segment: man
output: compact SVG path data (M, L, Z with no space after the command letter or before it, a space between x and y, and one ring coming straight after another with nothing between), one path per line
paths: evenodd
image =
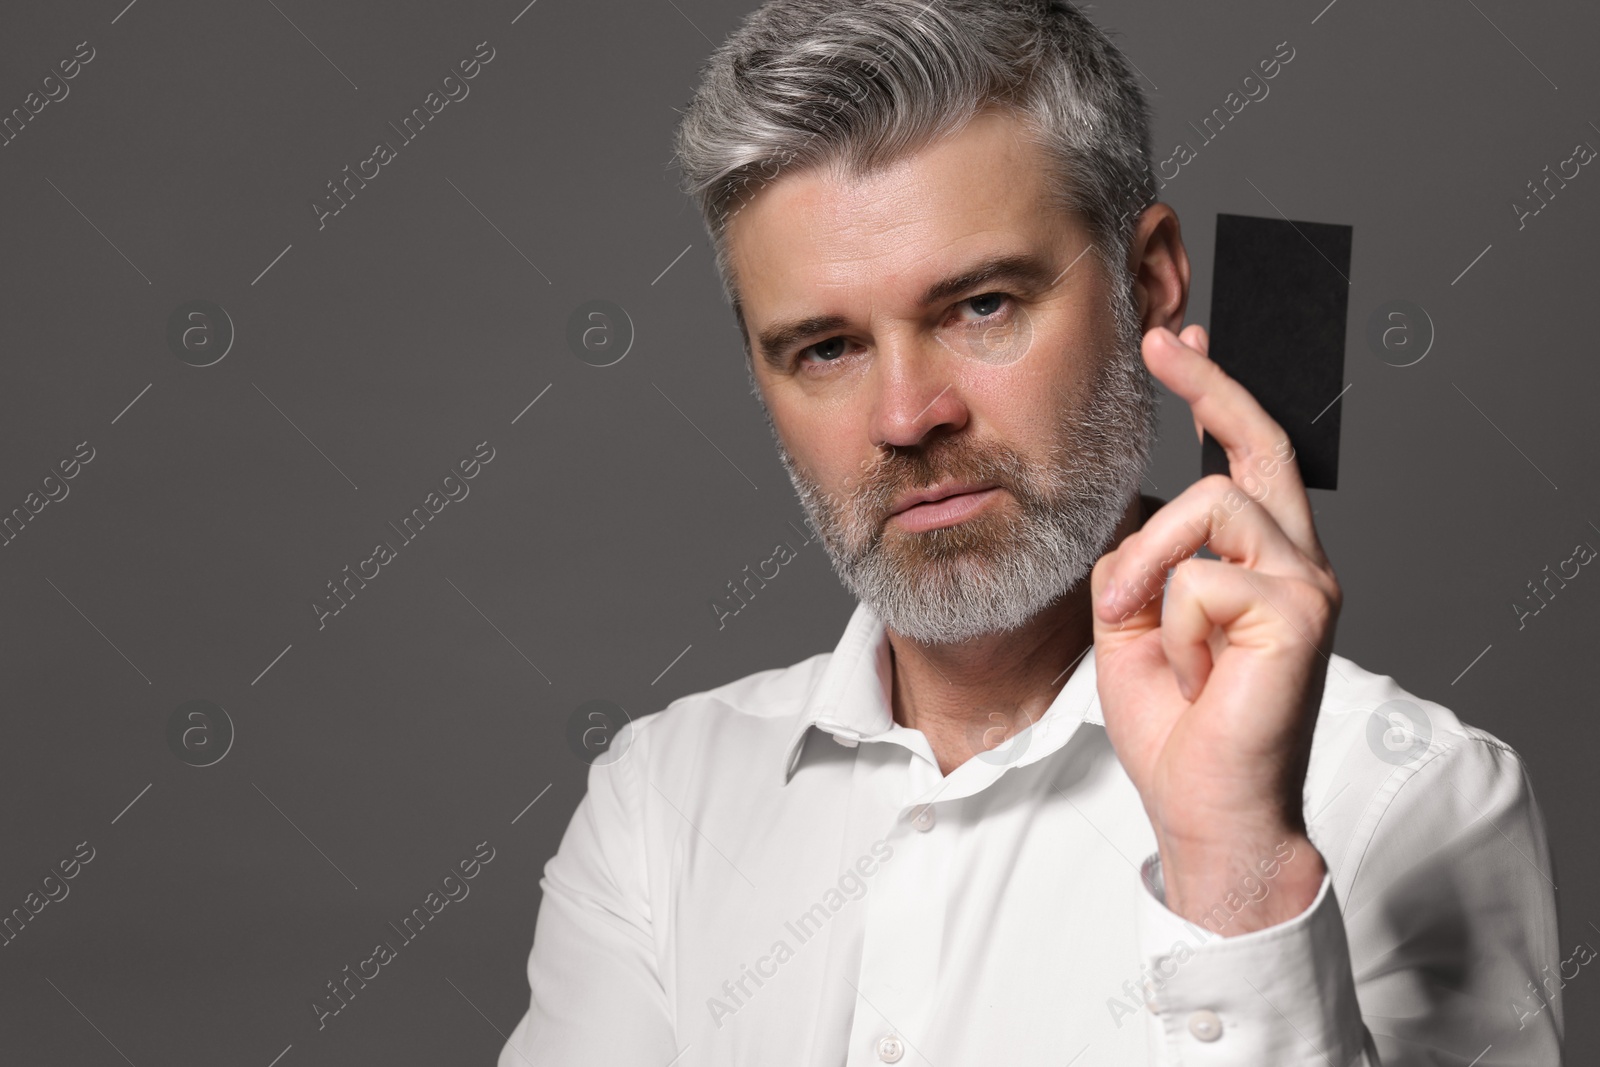
M531 1002L499 1065L1186 1064L1558 1064L1560 953L1544 825L1518 756L1497 739L1331 651L1341 598L1284 431L1206 356L1206 331L1183 323L1191 271L1173 209L1137 199L1149 154L1145 106L1124 58L1079 12L1061 1L771 0L716 51L678 133L678 154L711 233L756 392L802 503L858 608L835 650L680 699L621 732L547 867L529 971ZM1204 478L1167 503L1138 493L1154 433L1154 373L1228 450L1231 475Z

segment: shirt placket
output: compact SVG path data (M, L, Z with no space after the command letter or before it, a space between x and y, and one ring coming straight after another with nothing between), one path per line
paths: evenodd
M864 743L857 759L854 795L868 808L859 814L865 819L877 818L880 834L894 851L881 866L865 899L861 965L855 980L855 1006L847 1060L848 1067L874 1067L887 1063L925 1064L938 1055L925 1046L938 986L954 821L941 832L941 818L952 814L949 804L915 805L922 777L911 770L923 758L894 743Z

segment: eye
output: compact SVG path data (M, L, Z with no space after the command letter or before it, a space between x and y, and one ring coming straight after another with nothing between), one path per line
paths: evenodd
M835 336L798 350L792 359L795 365L822 365L837 362L847 354L849 341L841 336ZM976 313L976 317L960 319L963 324L974 324L993 319L1001 314L1013 299L1010 294L997 291L978 295L959 302L957 308L969 308ZM811 356L819 357L814 361Z
M1001 292L989 292L962 301L958 307L964 306L969 307L977 313L979 319L989 318L999 312L1011 298L1009 294Z
M822 357L821 362L827 363L837 361L844 353L844 349L848 342L842 337L832 337L802 349L796 353L796 361L803 364L807 362L807 355L813 353Z

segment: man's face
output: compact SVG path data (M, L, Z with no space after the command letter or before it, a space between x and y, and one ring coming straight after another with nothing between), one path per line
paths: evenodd
M855 181L819 169L785 175L756 194L728 225L729 254L753 351L753 372L783 463L844 584L894 631L925 642L956 642L1016 628L1084 579L1104 551L1142 475L1154 434L1155 392L1139 352L1141 331L1130 293L1107 278L1083 228L1047 202L1043 156L1014 117L991 111L958 133ZM900 510L909 494L930 491L949 498ZM1012 262L1005 272L961 278L1002 258Z

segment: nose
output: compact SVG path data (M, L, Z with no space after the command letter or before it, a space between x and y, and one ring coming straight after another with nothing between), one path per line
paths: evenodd
M875 445L902 448L920 446L936 432L950 433L961 430L970 418L959 380L948 363L948 351L932 338L906 333L897 333L881 338L869 376L873 397L868 430Z

